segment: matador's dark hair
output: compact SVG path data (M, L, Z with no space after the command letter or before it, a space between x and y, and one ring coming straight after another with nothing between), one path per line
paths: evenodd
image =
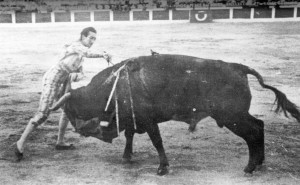
M84 28L81 32L80 37L80 41L82 36L83 35L86 37L87 36L89 32L97 33L96 29L92 27L86 27L88 28Z

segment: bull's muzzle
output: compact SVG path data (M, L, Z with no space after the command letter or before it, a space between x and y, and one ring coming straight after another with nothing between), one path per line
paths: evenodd
M91 136L101 140L105 142L112 143L112 140L118 136L117 131L115 126L114 126L110 123L106 121L100 121L100 119L99 118L95 118L88 120L84 120L76 118L71 122L73 122L72 124L75 128L76 132L77 132L83 136L87 137ZM103 125L101 124L105 123L108 125Z

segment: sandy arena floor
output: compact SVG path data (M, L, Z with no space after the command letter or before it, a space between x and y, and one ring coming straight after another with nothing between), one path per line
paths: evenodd
M117 63L125 59L142 55L150 55L150 49L160 53L189 55L204 58L219 59L229 62L243 63L259 71L266 83L283 91L291 101L300 106L300 22L275 22L271 23L215 23L201 24L179 23L154 23L150 24L140 23L97 23L63 24L0 26L0 184L18 185L27 184L33 185L50 184L103 184L116 185L120 184L137 185L149 184L154 185L190 185L194 184L205 185L215 184L230 185L236 184L293 185L300 184L300 124L293 119L287 119L281 114L274 114L274 95L271 91L263 89L254 77L248 76L253 98L250 112L256 117L263 120L265 124L266 162L261 171L256 172L251 176L245 176L242 170L248 162L248 149L244 141L226 129L220 129L212 119L206 119L197 124L197 132L188 133L188 124L171 121L160 124L164 144L170 163L170 173L162 177L155 175L159 163L157 153L147 134L135 136L133 165L122 164L122 156L125 145L125 138L123 134L111 144L92 138L81 137L69 127L66 136L68 142L73 142L78 149L71 151L55 151L54 146L57 136L59 112L53 113L47 122L41 126L31 135L25 152L25 160L19 163L14 162L11 146L20 136L29 120L36 111L40 94L42 76L47 69L57 62L63 45L79 38L80 31L86 26L94 26L98 31L98 38L92 50L106 51L114 55L113 62ZM87 78L79 83L74 84L74 88L87 84L95 74L107 67L107 63L100 59L85 59L84 68Z

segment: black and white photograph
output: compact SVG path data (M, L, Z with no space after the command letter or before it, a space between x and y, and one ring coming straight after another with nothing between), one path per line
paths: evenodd
M300 184L300 0L0 0L0 185L296 185Z

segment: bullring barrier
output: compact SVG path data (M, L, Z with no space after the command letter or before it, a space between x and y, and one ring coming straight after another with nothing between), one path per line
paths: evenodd
M198 13L198 17L200 21L194 21L197 22L202 22L204 18L200 16L205 16L205 12L208 12L209 16L207 16L213 20L233 20L237 19L248 20L274 20L280 18L290 18L294 20L300 20L300 7L296 6L291 7L291 6L277 8L269 6L265 7L213 7L208 10L208 7L193 9L169 9L171 10L159 9L122 11L102 10L93 11L85 10L65 11L43 12L29 12L31 13L10 11L4 12L0 12L0 24L7 23L15 24L22 23L42 23L73 22L98 22L121 21L181 21L189 20Z

